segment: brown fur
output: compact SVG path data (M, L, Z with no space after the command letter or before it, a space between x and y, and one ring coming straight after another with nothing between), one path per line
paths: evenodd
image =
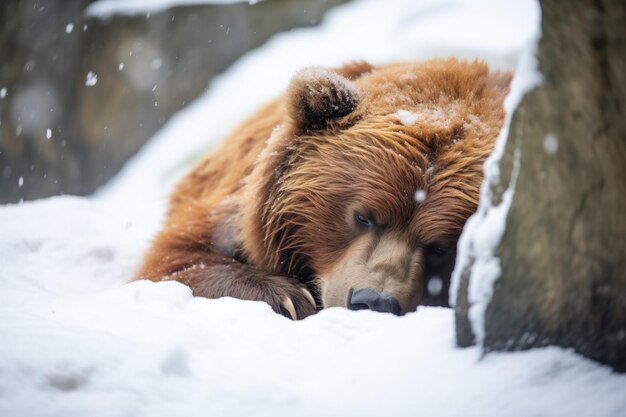
M443 278L445 291L454 260L455 245L465 221L476 210L484 160L491 150L503 120L502 101L507 92L511 74L488 71L487 65L450 59L391 65L375 68L366 63L354 63L332 71L315 68L297 73L285 95L261 108L226 139L220 148L199 163L174 191L166 223L147 256L137 277L155 280L176 279L190 286L196 295L208 297L233 296L237 298L267 301L276 311L287 315L286 299L292 300L299 318L316 312L302 288L307 288L330 305L345 305L345 293L350 286L366 286L395 294L405 312L424 302L445 304L445 294L430 302L424 295L424 286L430 275ZM376 225L366 231L353 222L356 211L373 220ZM398 109L417 113L416 123L407 126L399 122ZM426 190L426 200L415 202L415 190Z

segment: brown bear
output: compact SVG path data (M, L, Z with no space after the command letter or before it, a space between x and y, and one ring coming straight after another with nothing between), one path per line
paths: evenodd
M138 274L137 279L176 280L188 285L196 296L214 298L226 296L267 302L275 311L293 319L303 318L324 307L343 306L353 309L366 308L400 314L415 310L419 304L446 305L449 281L456 254L456 244L464 223L477 207L484 161L493 147L503 121L503 100L508 92L511 75L505 72L490 72L486 63L446 59L415 63L399 63L375 67L360 61L332 70L313 66L296 72L285 94L261 108L244 122L180 182L172 196L165 227L156 238Z

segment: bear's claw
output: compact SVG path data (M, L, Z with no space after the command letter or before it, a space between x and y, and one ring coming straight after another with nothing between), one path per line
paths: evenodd
M290 297L284 297L281 301L281 305L290 315L293 320L297 320L297 316L295 307Z
M302 286L298 286L297 289L295 288L280 297L280 304L277 311L289 318L296 320L302 319L316 312L317 310L317 306L314 298L311 292L306 288Z
M304 294L307 299L315 309L317 308L316 303L312 295L309 290L305 288L300 288L301 292L304 293Z

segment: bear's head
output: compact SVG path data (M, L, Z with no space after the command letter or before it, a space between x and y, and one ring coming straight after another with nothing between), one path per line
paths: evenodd
M476 210L485 159L492 150L503 120L503 100L508 91L510 73L489 72L486 64L448 59L375 68L362 64L353 64L333 71L315 67L302 70L295 75L284 98L285 116L283 123L274 130L245 185L242 236L244 249L253 262L279 274L295 276L316 284L324 307L343 306L389 311L399 314L415 310L418 304L446 305L450 275L454 266L457 240L468 217Z

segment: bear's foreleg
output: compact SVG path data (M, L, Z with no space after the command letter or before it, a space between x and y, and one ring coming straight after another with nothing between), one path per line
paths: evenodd
M275 274L246 262L242 256L241 243L238 237L237 224L239 204L237 198L223 199L218 205L200 201L185 201L185 187L178 187L182 196L176 210L171 210L166 226L156 238L144 261L136 279L149 279L154 281L175 280L189 286L194 295L213 299L227 296L245 300L263 301L269 304L275 312L293 319L301 319L315 313L317 309L315 300L306 286L295 278Z
M302 319L317 312L315 300L305 285L292 278L269 274L231 258L212 256L204 259L202 263L196 264L163 278L163 280L176 280L189 286L195 296L210 298L218 298L228 296L244 300L263 301L269 304L274 311L293 319Z

